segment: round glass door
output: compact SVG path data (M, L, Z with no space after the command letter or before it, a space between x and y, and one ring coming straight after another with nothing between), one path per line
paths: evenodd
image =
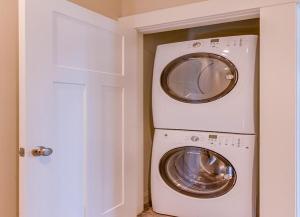
M215 198L224 195L232 189L236 182L237 176L234 168L229 161L219 154L210 150L198 147L180 147L167 152L163 157L160 162L159 168L161 176L168 186L181 193L192 197L203 198Z
M174 60L167 65L163 71L161 77L161 85L164 91L171 97L179 101L189 103L204 103L216 100L226 95L233 89L237 82L238 78L238 72L233 63L224 57L219 55L208 53L194 53L182 56Z

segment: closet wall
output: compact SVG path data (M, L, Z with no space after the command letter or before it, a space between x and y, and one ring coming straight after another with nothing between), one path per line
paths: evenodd
M115 19L119 18L121 15L121 0L77 0L68 0L70 1L81 6L93 11L101 14L108 17Z
M86 8L109 17L116 19L123 16L129 16L135 14L147 12L155 10L168 8L177 6L197 2L206 1L208 0L150 0L152 1L146 0L90 0L70 0L70 1L82 6Z
M144 70L143 74L144 96L144 199L145 203L149 203L151 200L149 192L150 192L150 170L151 154L152 144L154 129L152 119L152 78L154 61L156 49L157 45L163 44L183 41L216 37L222 37L236 35L241 35L252 34L259 35L259 19L251 19L242 21L226 23L187 29L172 31L159 33L144 35L144 64L143 68Z

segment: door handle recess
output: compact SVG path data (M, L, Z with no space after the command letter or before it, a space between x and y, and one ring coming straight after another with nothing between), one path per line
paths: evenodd
M229 165L226 169L226 174L224 175L224 179L227 180L228 180L232 179L234 174L233 173L233 168L230 166Z
M236 77L232 74L227 74L226 77L227 80L232 80Z
M33 156L50 156L53 152L54 151L50 148L47 148L43 146L38 146L34 148L34 150L33 148L31 152Z

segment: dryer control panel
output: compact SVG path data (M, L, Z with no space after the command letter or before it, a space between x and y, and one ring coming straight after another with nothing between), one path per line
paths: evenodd
M210 39L194 40L190 42L188 47L191 48L198 49L196 48L206 47L219 48L234 47L243 47L246 41L245 40L243 37L233 37L229 39L227 38L214 38Z

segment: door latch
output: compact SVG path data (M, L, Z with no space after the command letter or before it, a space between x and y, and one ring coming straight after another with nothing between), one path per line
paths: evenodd
M21 147L19 149L19 155L20 157L24 157L25 155L25 148Z

